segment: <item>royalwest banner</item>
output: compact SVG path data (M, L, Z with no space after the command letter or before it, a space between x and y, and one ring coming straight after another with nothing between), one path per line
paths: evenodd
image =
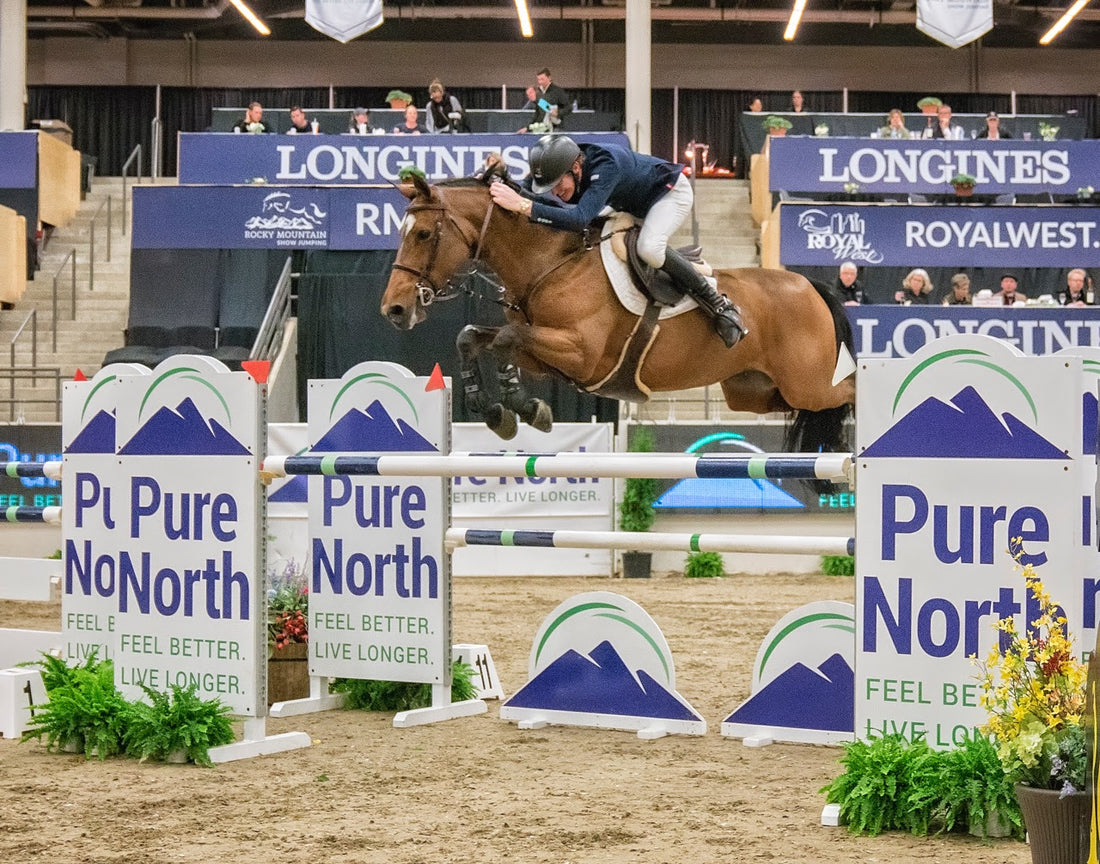
M1050 192L1054 194L1075 194L1078 188L1095 184L1100 172L1100 140L1071 141L997 140L952 141L915 139L909 140L854 138L779 137L771 141L769 188L794 192L846 192L846 184L856 183L860 193L947 194L953 191L949 181L958 172L975 176L978 192L993 194Z
M934 39L952 48L958 48L979 38L993 27L993 0L917 0L916 8L917 16L916 24L917 29Z

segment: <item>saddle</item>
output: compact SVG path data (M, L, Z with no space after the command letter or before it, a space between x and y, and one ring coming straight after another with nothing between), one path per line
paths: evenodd
M604 379L583 389L600 396L634 402L648 402L651 391L638 377L646 355L659 332L658 318L662 309L680 304L686 295L675 284L667 273L653 267L641 259L637 253L637 242L641 225L629 214L617 213L605 223L603 233L611 236L611 246L616 256L626 264L633 284L646 300L645 308L625 344L615 365ZM711 268L702 260L700 247L684 247L676 251L684 255L705 275L711 275Z

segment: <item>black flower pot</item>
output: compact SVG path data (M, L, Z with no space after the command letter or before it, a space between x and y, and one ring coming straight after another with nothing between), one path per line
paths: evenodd
M648 552L631 551L622 553L623 569L624 578L650 578L651 574L651 567L652 553Z
M1061 797L1058 790L1041 789L1018 784L1015 788L1031 850L1033 864L1085 864L1088 858L1090 841L1089 824L1093 798L1087 794L1075 794Z

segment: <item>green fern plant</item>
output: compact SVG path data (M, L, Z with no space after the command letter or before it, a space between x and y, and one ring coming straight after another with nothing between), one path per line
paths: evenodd
M694 552L689 554L685 560L685 566L684 575L689 578L717 578L726 576L722 555L716 552Z
M823 574L833 576L853 576L855 571L854 557L847 555L827 555L822 557L821 562L821 570Z
M188 760L212 768L208 748L230 743L235 739L228 715L229 708L218 700L202 700L197 694L195 684L187 688L172 684L169 692L160 692L141 685L149 702L138 701L129 704L124 743L127 754L143 760L165 760L172 752L185 751Z
M1023 839L1022 817L1011 780L1007 776L993 743L983 735L976 735L954 750L943 753L942 777L944 794L942 805L942 816L945 830L953 830L956 826L968 828L979 836L986 836L988 820L995 814L1005 823L1013 836Z
M653 478L630 478L625 481L623 499L620 505L620 529L629 532L645 532L651 527L655 519L653 504L658 496L658 481ZM645 427L637 427L629 448L630 452L653 452L655 448L655 439L651 430Z
M416 683L337 678L333 683L331 690L347 694L345 708L373 711L403 711L426 707L431 704L431 685L424 683ZM476 691L472 683L473 667L456 658L452 665L451 702L460 702L476 698Z

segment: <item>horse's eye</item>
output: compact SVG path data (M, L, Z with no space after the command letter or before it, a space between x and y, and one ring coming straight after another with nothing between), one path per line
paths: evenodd
M423 241L430 239L432 235L432 231L425 229L420 229L417 233L417 239Z

